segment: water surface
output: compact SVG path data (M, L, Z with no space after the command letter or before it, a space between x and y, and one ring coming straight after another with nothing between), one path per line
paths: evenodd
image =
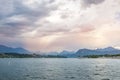
M1 57L0 62L0 80L120 80L120 59L86 59L68 58L8 58L2 59Z

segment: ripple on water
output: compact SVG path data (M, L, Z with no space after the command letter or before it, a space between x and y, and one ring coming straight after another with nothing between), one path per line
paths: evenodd
M0 80L120 80L120 60L114 60L112 59L108 61L104 60L100 62L101 58L100 61L98 58L97 60L89 59L84 60L78 59L44 59L21 59L23 60L17 59L12 59L13 62L11 66L10 64L8 67L7 61L9 61L9 59L3 59L5 60L0 60Z
M96 73L93 74L96 75L100 75L102 74Z
M26 75L24 76L26 77L30 77L30 75L28 74Z
M29 78L36 79L43 79L41 80L46 79L48 78L45 77L34 76Z
M108 78L103 78L105 79L100 79L103 80L111 80Z

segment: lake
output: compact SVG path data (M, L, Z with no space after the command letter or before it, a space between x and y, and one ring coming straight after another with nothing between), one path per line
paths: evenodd
M0 80L120 80L120 59L86 59L68 58L1 58L0 61Z

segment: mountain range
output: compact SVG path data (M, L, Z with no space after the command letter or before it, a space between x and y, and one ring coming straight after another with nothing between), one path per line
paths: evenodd
M26 54L30 53L31 52L23 48L14 48L2 45L0 45L0 53L13 53Z
M57 54L57 55L61 56L70 57L80 57L92 55L108 55L106 54L111 55L120 54L120 50L113 47L109 47L105 48L93 49L85 49L87 48L83 49L79 49L79 50L75 52L76 51L68 51L64 50L61 52L60 53L56 52L56 54L54 54L51 52L50 52L49 56L50 54L55 55ZM55 52L54 51L54 53L55 53Z
M120 50L112 47L106 47L108 48L95 49L94 50L88 49L79 49L75 54L76 56L80 56L83 57L81 56L94 55L103 55L110 54L108 55L115 54L120 54Z
M74 51L70 51L62 50L64 51L57 53L59 52L50 52L46 54L45 53L41 54L43 53L37 53L35 54L46 55L50 55L55 56L53 55L57 56L56 55L60 56L71 57L81 57L91 55L103 55L110 54L108 55L113 54L120 54L120 50L113 47L109 47L105 48L93 49L85 49L87 48L83 49L79 49L79 50L75 52ZM9 47L2 45L0 45L0 53L13 53L26 54L33 53L23 48L15 48Z

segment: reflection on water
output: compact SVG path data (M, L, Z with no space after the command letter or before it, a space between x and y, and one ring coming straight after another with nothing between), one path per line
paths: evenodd
M71 58L67 59L48 59L50 58L44 59L35 58L24 59L19 59L15 58L13 59L0 59L0 80L120 80L120 60L118 59L75 59Z

